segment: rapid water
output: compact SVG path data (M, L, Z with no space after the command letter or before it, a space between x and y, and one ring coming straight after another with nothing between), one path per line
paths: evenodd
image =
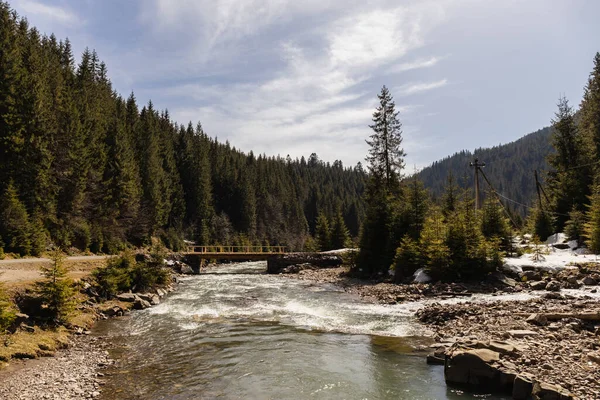
M112 356L119 360L118 367L108 371L102 397L106 400L137 399L430 399L466 399L475 398L502 399L486 395L467 394L445 387L442 367L426 365L423 354L415 351L417 346L429 343L423 328L412 316L415 304L390 306L369 304L330 285L316 284L265 274L266 266L264 262L220 266L202 275L184 279L175 292L159 305L122 319L105 321L98 325L95 334L108 335L116 346Z

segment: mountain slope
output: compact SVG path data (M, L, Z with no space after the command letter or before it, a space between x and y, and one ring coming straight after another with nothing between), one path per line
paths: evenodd
M546 127L510 143L489 148L479 148L472 152L465 150L436 162L420 171L418 175L435 198L442 195L448 174L452 172L459 187L470 188L474 187L473 170L468 164L476 158L486 163L484 172L499 193L519 203L530 205L536 196L534 170L542 171L548 168L546 157L553 151L550 142L551 127ZM521 215L526 215L527 208L507 201L502 202ZM485 190L488 186L481 177L480 187Z

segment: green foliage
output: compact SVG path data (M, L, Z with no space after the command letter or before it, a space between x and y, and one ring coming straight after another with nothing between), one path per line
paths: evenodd
M164 267L164 260L166 256L166 249L159 244L155 244L152 249L150 254L140 261L136 261L135 254L129 250L124 251L117 257L109 259L105 267L98 268L92 272L99 294L103 297L109 299L120 293L129 291L142 292L150 290L154 288L166 285L170 282L170 273L168 269Z
M555 150L547 159L552 168L547 178L551 200L551 209L555 214L554 229L559 232L563 230L568 219L568 214L572 209L581 210L588 204L589 186L591 182L591 166L586 166L589 162L586 155L582 135L575 121L575 115L566 98L562 97L558 103L558 110L552 122L553 130L551 141Z
M396 251L396 253L392 267L394 273L395 281L400 282L404 279L412 276L416 270L422 267L423 263L421 251L419 247L419 243L407 235L401 240L400 245Z
M315 237L319 250L322 251L331 250L331 230L328 219L326 218L324 214L320 213L317 219Z
M19 199L17 192L13 184L10 182L0 199L0 237L4 238L4 251L17 253L23 256L27 255L31 253L30 229L29 217L26 209L24 205Z
M491 192L489 192L484 202L481 214L481 231L484 237L489 240L496 238L500 240L499 244L503 250L508 250L510 246L511 232L510 221L505 215L501 205L500 205Z
M585 235L587 239L586 244L590 251L596 254L600 254L600 188L597 188L594 193L591 199L591 203L587 212L587 222L585 225Z
M245 153L209 137L200 123L183 126L173 120L167 111L157 110L151 102L139 107L133 93L125 99L113 89L106 67L94 50L86 49L76 64L69 41L43 36L12 11L7 3L0 2L0 169L0 193L10 205L0 209L0 220L0 234L5 244L3 251L39 254L51 241L63 248L114 254L129 246L143 246L154 236L160 236L171 249L182 249L182 238L191 239L202 245L216 244L229 245L243 237L252 242L267 242L297 250L301 248L309 231L314 235L317 209L333 222L339 208L352 236L357 236L365 214L363 195L367 178L362 166L344 167L339 160L331 164L321 161L315 153L310 161Z
M9 298L1 281L0 284L0 334L4 333L11 325L15 319L16 313L15 307Z
M76 291L72 280L67 277L68 270L64 265L64 255L60 250L56 250L51 254L52 265L48 267L45 266L41 267L41 272L44 277L42 281L36 282L36 290L49 316L57 323L65 323L75 308L75 297Z
M373 115L373 124L369 127L374 131L367 143L369 146L369 154L367 159L371 173L382 177L387 189L390 190L395 187L402 176L402 170L404 167L404 161L405 153L401 146L402 140L402 125L398 118L398 113L395 109L395 104L391 94L385 85L383 86L379 95L378 93L379 105Z
M451 259L451 250L447 244L447 238L448 232L441 213L438 209L434 209L425 220L425 224L421 236L420 243L422 251L421 259L429 274L437 280L450 275Z
M110 299L119 293L129 291L132 286L132 272L136 265L135 257L132 251L124 251L120 256L108 259L106 266L94 270L92 274L99 290L99 294L105 298Z
M345 223L341 210L339 210L334 221L331 231L331 249L337 249L346 248L351 246L351 242L350 235Z
M452 186L456 185L458 190L463 189L474 190L474 180L468 168L469 163L475 158L485 161L487 165L485 173L497 190L505 196L522 204L529 204L536 193L536 188L532 170L548 170L548 164L546 158L553 150L550 141L552 130L549 126L522 137L513 142L488 148L478 148L473 151L464 150L433 163L419 172L418 176L434 198L442 198L448 187L448 173L457 179L453 179ZM528 208L520 206L515 203L509 203L510 209L514 214L524 216L528 215ZM470 176L465 176L468 172Z
M531 228L530 228L534 235L545 240L554 233L553 223L553 219L551 215L547 212L543 210L538 207L536 207L533 211L530 217L531 224Z
M585 240L585 214L579 210L573 209L569 214L569 218L566 224L565 229L565 233L569 240L576 240L579 246L583 245Z

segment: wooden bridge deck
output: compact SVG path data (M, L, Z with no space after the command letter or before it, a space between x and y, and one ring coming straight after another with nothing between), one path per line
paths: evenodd
M214 259L237 260L266 260L271 257L286 254L285 247L283 246L189 246L184 254L194 256L203 259Z

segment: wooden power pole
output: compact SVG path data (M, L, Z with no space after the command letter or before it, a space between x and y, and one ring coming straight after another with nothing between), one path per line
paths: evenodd
M475 208L477 211L480 207L479 202L480 198L479 181L479 172L480 168L485 167L485 163L484 162L480 162L476 157L474 161L475 162L470 162L470 166L475 168L475 173L475 204Z

